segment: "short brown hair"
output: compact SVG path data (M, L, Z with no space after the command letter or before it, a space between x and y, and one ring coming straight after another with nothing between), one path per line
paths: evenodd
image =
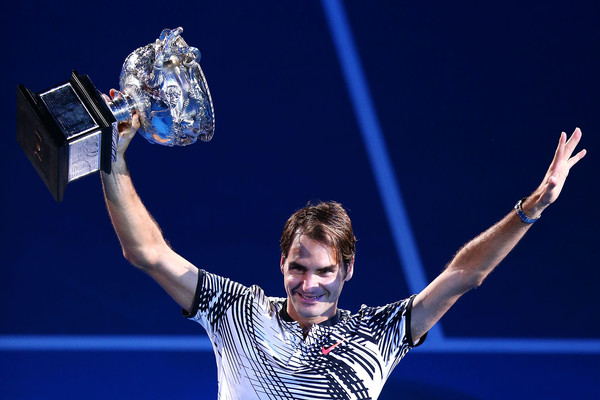
M329 246L334 250L335 260L337 262L342 261L346 271L351 261L355 254L355 247L356 239L353 233L351 221L346 211L341 204L333 201L314 204L308 203L305 207L292 214L285 224L280 242L281 251L284 258L287 258L291 245L296 235L305 235L312 239Z

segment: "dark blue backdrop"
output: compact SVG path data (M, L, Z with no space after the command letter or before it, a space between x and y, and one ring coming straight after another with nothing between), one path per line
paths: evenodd
M37 92L68 79L71 68L89 76L104 93L117 85L122 62L131 51L154 40L163 28L184 27L183 37L202 52L202 65L212 92L217 121L214 141L185 148L162 148L136 137L127 155L138 191L175 250L197 265L247 284L259 283L270 295L284 295L279 268L278 238L286 216L312 199L339 200L349 209L359 241L355 278L346 286L340 306L350 309L393 301L411 295L391 232L397 222L388 220L353 106L323 4L317 1L291 2L241 1L213 2L66 2L55 3L38 1L14 3L2 26L6 47L2 71L2 116L6 126L2 159L2 246L5 257L0 295L0 399L66 398L216 398L216 369L211 351L68 350L69 346L24 350L10 344L13 338L33 344L73 334L72 342L93 336L105 341L131 334L142 340L147 335L204 337L202 328L181 318L178 307L152 281L124 262L103 203L98 174L68 185L64 202L56 204L15 141L15 91L20 82ZM409 355L396 369L381 398L447 399L592 398L600 376L600 303L596 289L599 273L597 172L599 168L600 8L595 2L454 2L424 3L384 1L343 3L373 106L405 206L427 280L432 280L462 244L510 211L515 201L531 192L543 177L561 132L581 127L589 155L574 169L560 199L481 288L465 296L442 320L443 336ZM451 340L467 337L488 349L452 349ZM503 339L505 347L489 338Z

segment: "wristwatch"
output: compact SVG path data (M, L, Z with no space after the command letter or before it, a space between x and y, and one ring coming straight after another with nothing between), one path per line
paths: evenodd
M525 198L519 200L516 204L514 208L515 209L517 214L520 218L523 223L527 224L531 224L535 222L539 219L539 215L537 218L531 218L526 215L523 211L522 208L522 204L527 198L528 197L523 197Z

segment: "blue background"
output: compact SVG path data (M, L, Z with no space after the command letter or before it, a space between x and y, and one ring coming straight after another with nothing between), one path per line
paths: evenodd
M355 311L362 303L383 304L411 295L391 232L393 224L386 216L322 3L317 1L275 2L260 1L80 2L15 2L3 25L5 54L0 77L3 93L1 112L5 125L3 155L0 159L3 267L0 295L0 338L81 337L205 336L201 327L182 318L178 307L159 287L124 260L104 206L99 176L95 174L68 185L63 203L56 204L15 140L15 91L20 82L37 92L67 80L72 69L89 76L103 93L117 86L122 62L131 51L156 39L163 28L184 27L183 38L202 52L202 63L215 104L216 132L213 141L183 148L163 148L136 137L128 152L129 167L138 191L174 249L196 265L246 284L260 284L270 296L284 296L279 266L278 238L287 216L311 199L341 201L349 210L359 242L355 277L345 287L339 306ZM504 339L564 339L565 345L532 352L526 346L509 346L503 351L450 350L434 340L408 355L396 369L380 398L448 399L593 398L600 386L600 331L598 209L600 54L600 6L595 2L348 2L343 4L371 98L428 281L434 279L460 246L509 212L516 201L534 190L544 176L561 132L581 127L588 156L572 171L563 194L482 287L464 296L442 320L443 338ZM0 352L0 399L67 398L216 398L216 369L211 351L57 350L25 350L3 346ZM587 350L568 346L576 339L590 340Z

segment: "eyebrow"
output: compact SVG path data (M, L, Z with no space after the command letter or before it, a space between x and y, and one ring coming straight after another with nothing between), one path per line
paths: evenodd
M309 268L297 262L290 262L288 265L289 268L305 271ZM338 267L337 266L332 264L332 265L321 267L316 270L322 271L325 270L334 270Z

